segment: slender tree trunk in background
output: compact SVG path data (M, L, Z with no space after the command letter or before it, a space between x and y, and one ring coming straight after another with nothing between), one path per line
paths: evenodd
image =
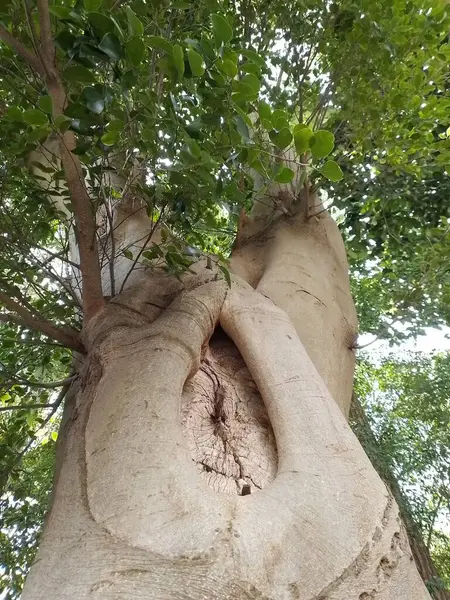
M48 516L38 555L23 592L23 600L119 600L213 599L424 600L430 597L416 569L396 504L346 423L352 388L356 318L350 293L344 247L337 228L326 212L307 218L303 205L291 205L287 215L256 211L252 220L242 224L231 263L234 275L231 288L202 262L180 282L168 276L149 273L129 279L130 287L111 302L84 330L84 342L90 353L68 400L63 421L52 510ZM283 200L284 191L279 189L273 196Z

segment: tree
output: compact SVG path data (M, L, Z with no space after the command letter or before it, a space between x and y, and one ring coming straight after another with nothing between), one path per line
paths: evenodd
M354 397L351 415L357 434L373 463L390 488L400 507L420 573L436 599L448 599L448 571L448 556L450 549L450 542L447 529L449 505L448 500L448 477L449 473L448 450L448 354L439 353L431 356L420 353L405 353L401 358L393 354L374 364L366 357L358 362L355 391L363 399L367 417ZM430 553L439 568L435 568L430 559Z
M356 315L350 292L344 244L319 189L323 181L339 182L344 174L334 158L349 154L361 166L374 146L392 169L421 181L430 161L442 171L448 162L448 140L433 137L437 122L445 120L448 15L443 4L432 2L296 3L161 2L49 4L42 1L9 6L2 28L2 83L7 106L2 119L2 217L4 233L0 299L10 339L54 340L75 353L61 430L53 500L35 563L24 588L23 599L88 597L125 598L429 598L413 562L398 509L347 424L353 379ZM35 380L11 378L8 402ZM223 256L235 236L229 261Z

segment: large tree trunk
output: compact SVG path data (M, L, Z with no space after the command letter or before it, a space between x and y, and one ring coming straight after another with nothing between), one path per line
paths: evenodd
M415 567L396 503L378 476L347 423L352 387L356 317L350 294L344 247L335 223L326 213L307 218L294 204L285 216L261 214L242 226L231 264L234 275L231 288L201 262L182 282L156 273L139 274L129 289L111 301L105 311L91 321L83 336L90 353L67 403L62 429L53 505L48 516L38 555L25 586L22 600L123 600L210 599L421 600L430 599Z

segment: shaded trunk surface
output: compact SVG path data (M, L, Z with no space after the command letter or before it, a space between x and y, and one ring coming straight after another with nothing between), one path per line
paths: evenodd
M263 215L242 226L231 264L234 275L231 288L201 262L182 282L165 275L140 272L129 278L130 288L110 301L105 311L91 322L83 335L90 352L65 409L52 509L49 514L36 561L27 580L22 600L66 599L143 600L183 599L424 600L430 597L417 572L396 503L378 476L347 423L353 376L356 317L350 294L344 247L336 225L326 213L305 220L304 211L291 207L292 216Z

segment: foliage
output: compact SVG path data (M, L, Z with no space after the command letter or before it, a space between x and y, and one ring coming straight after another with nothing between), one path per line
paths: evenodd
M37 543L46 510L47 510L54 468L54 442L51 438L47 444L36 447L26 455L19 470L14 473L9 482L8 494L0 500L1 521L0 540L1 558L0 567L0 589L9 590L5 600L9 600L18 597L22 588L25 577L32 562L37 548Z
M372 448L371 452L376 452L378 460L393 472L407 502L407 509L416 524L420 529L425 543L430 550L443 579L449 587L450 532L448 526L450 519L450 400L450 357L448 353L431 356L418 353L400 357L393 355L383 358L377 366L366 357L358 362L355 392L362 400L376 440L376 448Z

